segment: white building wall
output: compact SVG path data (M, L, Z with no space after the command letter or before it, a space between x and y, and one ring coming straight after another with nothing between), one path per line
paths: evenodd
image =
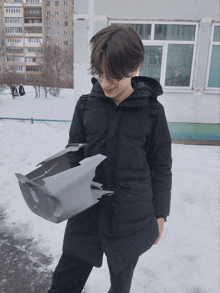
M140 19L144 20L149 19L153 20L157 19L166 20L199 20L203 18L219 19L219 0L204 1L206 0L168 0L164 1L158 0L119 0L121 1L115 0L108 1L100 0L94 0L95 4L95 14L106 14L111 18L119 18Z
M218 91L210 91L205 90L211 35L211 31L213 22L220 22L219 9L219 0L213 0L210 2L203 0L167 0L163 2L160 0L119 0L106 1L102 0L75 0L74 8L75 12L74 17L74 80L75 96L77 99L80 95L91 92L91 76L88 69L90 55L89 40L95 33L106 26L113 20L129 22L135 20L140 21L192 21L198 23L198 36L193 78L192 89L178 91L174 89L171 91L165 90L164 94L159 99L165 107L168 121L173 122L210 123L220 123L220 99Z

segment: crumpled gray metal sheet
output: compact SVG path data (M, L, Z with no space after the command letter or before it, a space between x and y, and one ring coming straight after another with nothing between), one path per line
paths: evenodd
M38 164L42 164L42 166L26 175L24 175L17 173L15 174L18 180L22 194L29 208L37 215L45 219L55 223L59 223L82 212L96 203L105 194L111 195L114 192L103 190L101 184L97 182L91 182L95 175L95 168L107 157L100 154L87 158L79 162L79 165L73 168L70 168L65 156L69 152L77 152L80 148L85 146L82 144L71 146Z

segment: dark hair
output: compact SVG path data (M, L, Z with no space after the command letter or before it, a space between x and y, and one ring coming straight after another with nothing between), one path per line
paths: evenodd
M129 73L135 71L142 63L144 59L144 47L142 42L138 34L131 26L127 26L119 25L114 24L106 27L98 32L91 38L90 42L92 51L90 60L91 64L90 70L92 75L102 75L103 73L101 69L102 64L104 65L106 78L121 80L124 77L128 77Z

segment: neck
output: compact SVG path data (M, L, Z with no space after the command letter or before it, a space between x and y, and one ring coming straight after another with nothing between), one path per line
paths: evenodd
M113 98L113 102L114 101L116 105L118 105L124 100L130 96L134 90L131 85L129 87L124 93L117 97Z

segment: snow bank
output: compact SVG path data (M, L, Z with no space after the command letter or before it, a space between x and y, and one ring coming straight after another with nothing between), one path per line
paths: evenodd
M171 214L168 219L160 242L145 254L141 256L135 272L131 293L219 293L219 236L218 232L219 226L219 147L213 146L200 146L178 145L173 144L172 148L173 154L173 184ZM1 186L0 205L4 208L7 215L6 222L8 226L21 229L22 233L28 237L33 237L41 251L53 257L54 261L50 268L53 269L60 257L65 223L54 224L42 219L31 212L27 206L21 194L17 180L14 173L20 173L24 175L35 169L37 163L63 149L67 143L70 123L44 122L33 123L20 121L1 120L0 125L1 147L0 159L1 177ZM58 98L51 97L35 99L33 87L25 87L26 95L13 100L10 95L6 92L0 96L0 117L14 117L46 119L60 119L71 120L76 101L72 90L63 90ZM100 293L107 292L109 288L109 279L106 258L101 269L94 269L87 283L87 290L91 293Z

